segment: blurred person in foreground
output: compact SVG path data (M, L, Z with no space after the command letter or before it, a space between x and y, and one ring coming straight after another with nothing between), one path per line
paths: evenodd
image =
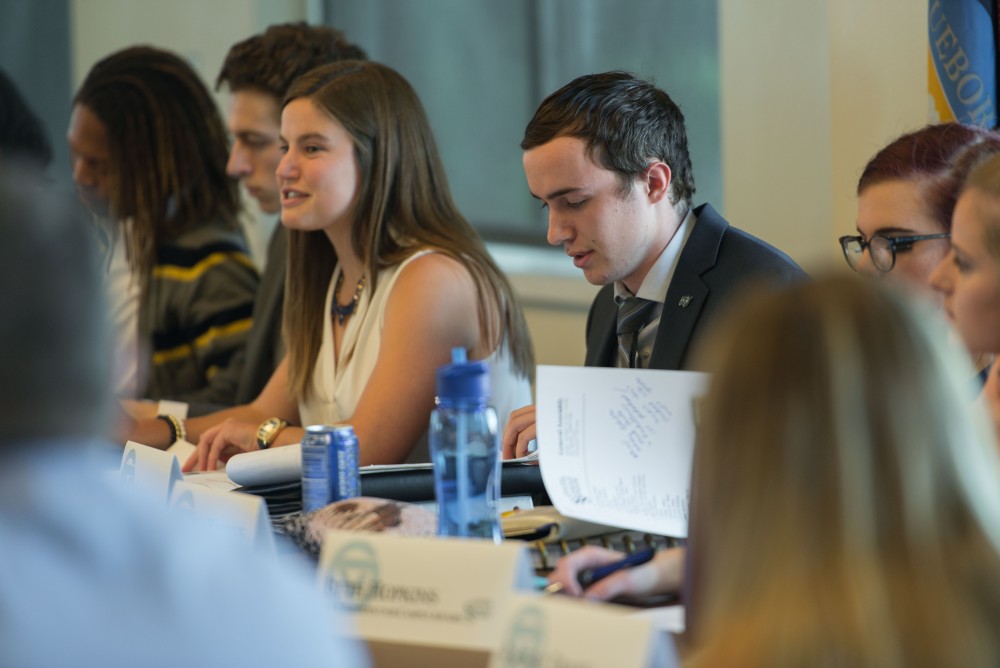
M67 201L50 193L39 198L35 182L0 170L0 305L10 316L0 328L0 371L5 379L0 392L0 415L5 425L0 441L0 573L0 666L172 666L188 660L201 665L275 666L280 665L366 666L363 650L342 636L344 620L323 596L303 563L257 552L238 538L171 514L162 503L129 493L107 475L108 464L121 454L104 440L112 413L110 329L103 286L103 269L90 226ZM267 634L247 632L247 612L266 617Z
M996 666L1000 661L996 621L1000 616L1000 469L985 420L973 411L964 358L944 345L935 315L885 286L838 275L749 300L730 316L706 350L714 377L701 410L694 464L686 573L676 550L662 552L651 563L615 574L591 586L584 595L598 599L678 589L684 577L689 666ZM580 569L621 558L607 550L585 548L562 560L551 577L571 593L580 593L574 578Z

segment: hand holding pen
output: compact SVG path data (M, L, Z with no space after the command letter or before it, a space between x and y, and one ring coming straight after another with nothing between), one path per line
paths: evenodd
M562 558L548 578L550 585L545 589L551 593L555 591L572 596L584 596L597 600L608 600L619 596L646 597L659 594L676 594L681 590L683 580L684 548L674 548L657 551L641 550L629 555L594 546L586 546Z
M651 548L637 551L617 561L601 566L581 570L577 575L577 579L582 588L585 590L593 584L621 570L646 563L651 560L655 553L655 549Z

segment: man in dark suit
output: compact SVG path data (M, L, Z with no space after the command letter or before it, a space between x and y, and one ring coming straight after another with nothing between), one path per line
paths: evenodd
M693 342L705 334L718 311L747 283L758 279L779 283L804 278L804 273L788 256L755 237L733 227L707 203L692 209L691 200L695 187L682 113L666 92L623 71L580 76L544 100L529 123L522 143L524 168L531 193L549 210L548 242L562 246L590 283L602 286L587 317L587 366L689 369ZM535 434L534 405L512 412L502 441L504 457L523 456Z

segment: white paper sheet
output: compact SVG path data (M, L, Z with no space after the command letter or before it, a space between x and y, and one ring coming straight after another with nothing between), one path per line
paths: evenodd
M675 634L684 633L686 620L685 613L685 609L683 605L672 605L666 606L648 608L635 611L631 616L647 619L659 630Z
M274 447L263 450L257 450L234 455L224 467L231 481L243 486L252 486L291 482L301 479L301 444L292 444L286 446Z
M206 488L228 492L238 487L238 484L230 480L225 470L220 470L208 472L191 472L184 475L184 482L193 485Z
M674 537L686 537L687 531L691 463L695 436L694 403L707 389L708 374L689 372L583 367L538 366L537 374L537 431L543 480L550 499L562 514L583 520Z

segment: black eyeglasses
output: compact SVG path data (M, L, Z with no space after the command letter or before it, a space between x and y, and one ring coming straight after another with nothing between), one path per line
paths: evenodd
M876 235L867 241L860 236L841 236L839 240L846 260L852 269L857 270L863 252L867 248L873 264L880 272L888 272L892 270L895 264L897 252L906 252L912 249L912 245L919 241L950 238L950 233L933 234L912 236L890 237Z

